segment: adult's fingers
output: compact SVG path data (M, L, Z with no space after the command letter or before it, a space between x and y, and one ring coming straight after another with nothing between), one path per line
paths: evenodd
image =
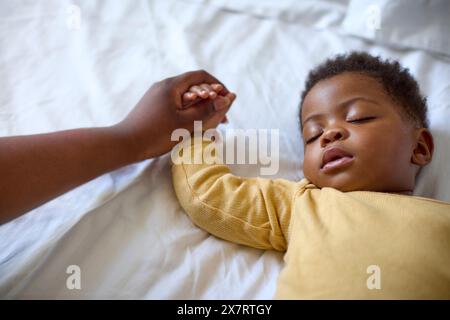
M207 129L214 128L218 126L219 124L223 122L224 118L226 119L226 114L230 108L232 104L234 99L229 95L232 93L228 93L230 94L226 96L225 97L221 96L214 100L216 112L213 113L204 123L204 128ZM217 105L221 104L221 106L220 107Z
M214 108L216 111L220 111L226 108L228 109L236 98L236 95L233 93L229 92L227 95L218 97L218 98L214 100Z
M215 111L215 106L213 100L209 99L205 99L196 102L195 104L191 104L178 111L182 119L189 122L196 121L203 121L209 118Z
M226 115L225 115L223 119L222 118L221 123L227 124L229 121Z

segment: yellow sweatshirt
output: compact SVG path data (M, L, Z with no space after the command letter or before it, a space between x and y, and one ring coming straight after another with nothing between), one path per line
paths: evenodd
M232 175L226 165L178 164L172 166L173 184L180 203L195 224L219 238L256 248L285 251L285 266L279 277L276 298L286 299L450 299L450 203L421 197L366 191L343 192L327 187L320 189L305 179L295 182L280 179L244 178Z

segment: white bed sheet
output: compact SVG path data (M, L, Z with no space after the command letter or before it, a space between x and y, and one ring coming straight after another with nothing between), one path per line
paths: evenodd
M180 1L71 1L51 0L35 2L18 1L0 1L0 135L31 134L80 127L110 125L123 118L154 81L193 69L207 69L239 95L229 115L230 123L225 128L249 128L280 129L280 172L275 176L296 180L301 179L302 149L297 123L299 96L308 70L331 55L352 50L363 50L400 60L418 79L423 90L429 97L431 129L435 137L436 150L433 162L421 172L415 194L450 201L450 169L448 165L450 141L450 58L421 51L382 47L345 34L340 27L346 13L346 1ZM98 178L5 225L0 226L0 298L55 299L271 299L274 293L277 277L283 262L281 253L252 249L219 240L194 226L177 203L171 184L169 156L126 167ZM69 290L66 286L68 265L78 265L81 269L81 290ZM258 174L258 166L235 166L231 168L236 174L254 176ZM78 29L72 5L81 8L81 20Z

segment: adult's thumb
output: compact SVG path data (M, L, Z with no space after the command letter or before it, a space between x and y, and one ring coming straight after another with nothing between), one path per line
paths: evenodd
M214 101L210 99L205 99L207 100L202 100L196 103L191 105L187 108L180 111L183 121L191 122L194 121L204 121L213 115L215 111L215 106Z
M230 108L236 96L231 93L229 93L225 96L218 96L214 101L214 106L215 112L211 115L209 119L207 119L204 125L204 128L207 129L214 128L218 126L222 121Z

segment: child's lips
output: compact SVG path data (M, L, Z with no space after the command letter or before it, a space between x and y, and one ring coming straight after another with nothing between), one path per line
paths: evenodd
M351 157L345 156L329 162L324 165L320 170L325 173L327 173L338 168L342 168L353 162L354 158L353 156Z
M321 168L320 170L325 173L329 172L335 169L343 167L349 164L354 161L354 156L342 149L337 147L333 147L326 150L323 155Z

